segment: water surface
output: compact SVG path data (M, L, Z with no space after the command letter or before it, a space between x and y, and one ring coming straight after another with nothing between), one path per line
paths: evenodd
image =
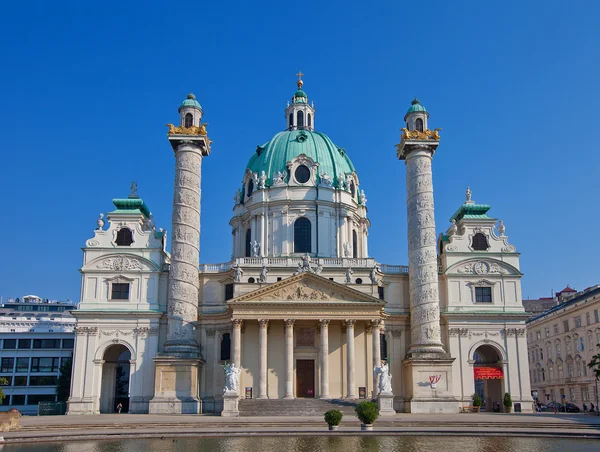
M308 452L329 451L336 452L373 451L390 452L394 451L411 452L580 452L596 452L600 450L600 440L553 438L470 437L408 436L337 436L264 437L192 438L158 439L134 439L111 441L77 441L62 443L46 443L23 445L6 445L0 448L1 452L201 452Z

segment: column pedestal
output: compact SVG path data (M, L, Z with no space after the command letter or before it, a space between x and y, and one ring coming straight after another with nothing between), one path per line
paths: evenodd
M394 416L396 413L393 407L394 401L394 395L390 392L388 393L380 393L377 397L377 402L381 416Z
M457 413L459 409L459 400L453 395L452 368L453 358L448 359L438 358L434 357L428 357L410 358L403 361L403 371L405 382L405 389L404 406L405 412L414 413ZM433 389L429 376L441 376Z
M205 361L198 359L190 359L170 357L158 357L154 359L155 369L155 385L154 396L149 403L149 414L200 414L202 410L202 403L198 396L198 381L200 370Z
M235 391L226 391L223 396L223 410L221 413L221 417L239 417L239 411L238 407L239 399L238 393Z

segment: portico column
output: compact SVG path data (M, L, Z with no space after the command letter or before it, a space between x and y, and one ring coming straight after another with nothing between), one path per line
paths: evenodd
M232 319L233 328L232 341L231 345L232 349L232 360L236 367L241 367L241 334L242 320L238 319Z
M284 399L294 399L293 386L293 378L294 356L294 324L295 320L291 319L287 319L285 322L285 346L286 354L285 358L286 368L286 391Z
M376 367L381 365L380 335L380 330L381 320L378 319L371 321L372 331L373 362L373 369ZM373 397L376 397L379 392L378 387L378 378L374 376L373 383Z
M346 334L347 356L347 392L346 399L355 399L358 397L355 393L355 361L354 332L354 327L356 320L346 320Z
M328 331L329 320L323 319L325 320L320 320L321 335L320 344L321 372L321 380L320 399L326 399L330 398L329 393L329 377L328 366L329 358Z
M259 321L259 390L258 399L267 399L267 376L268 372L267 363L267 337L268 319L260 319Z

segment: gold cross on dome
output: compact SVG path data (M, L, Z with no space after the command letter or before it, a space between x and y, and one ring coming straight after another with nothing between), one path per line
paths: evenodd
M301 80L301 78L302 78L304 74L300 71L295 75L299 77L299 80Z

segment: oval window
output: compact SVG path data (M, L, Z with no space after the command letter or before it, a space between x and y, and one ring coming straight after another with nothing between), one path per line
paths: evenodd
M310 171L308 167L304 165L301 165L296 168L294 175L298 183L306 183L310 178Z

